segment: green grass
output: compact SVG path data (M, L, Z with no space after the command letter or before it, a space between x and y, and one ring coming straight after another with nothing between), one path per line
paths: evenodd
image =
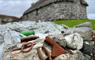
M87 22L91 22L92 23L92 27L95 31L95 20L57 20L52 22L55 22L53 23L60 24L64 24L70 27L74 27L74 26L79 24L82 23Z

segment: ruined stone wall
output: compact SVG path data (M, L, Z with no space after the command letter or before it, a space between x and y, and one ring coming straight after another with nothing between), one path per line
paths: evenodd
M87 17L86 10L86 6L80 4L79 1L80 0L75 0L77 1L70 3L72 2L61 2L53 3L42 8L34 11L28 14L23 16L22 19L35 20L35 21L39 20L48 21L46 20L60 19L86 19Z
M14 20L11 18L0 18L0 21L1 23L6 22L10 22Z
M7 17L3 18L0 18L0 24L11 22L16 21L19 19L9 18L5 18Z

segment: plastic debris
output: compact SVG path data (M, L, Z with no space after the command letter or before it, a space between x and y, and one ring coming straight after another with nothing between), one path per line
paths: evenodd
M24 31L20 33L24 35L26 36L33 35L35 35L35 32L33 31Z

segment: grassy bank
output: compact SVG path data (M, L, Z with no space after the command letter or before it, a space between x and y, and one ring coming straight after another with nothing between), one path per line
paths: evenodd
M59 24L64 24L70 27L72 27L78 24L86 22L91 22L92 23L92 27L95 31L95 20L58 20L54 21L54 23Z

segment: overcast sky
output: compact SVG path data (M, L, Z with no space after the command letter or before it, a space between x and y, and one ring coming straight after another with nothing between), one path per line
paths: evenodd
M8 15L15 16L19 17L22 16L23 12L28 9L31 5L31 3L34 3L38 0L0 0L0 14L6 15L4 14ZM95 0L87 0L87 1L89 5L87 9L88 17L88 18L93 19L95 19Z

